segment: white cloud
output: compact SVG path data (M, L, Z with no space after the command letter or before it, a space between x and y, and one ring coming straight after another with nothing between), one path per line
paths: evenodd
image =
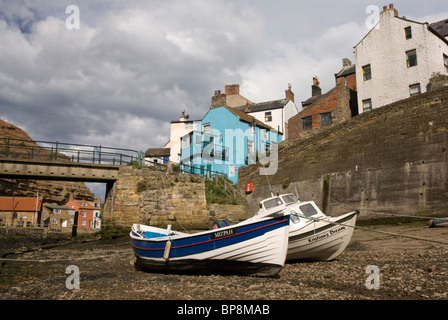
M365 25L367 1L347 1L343 2L315 0L312 4L295 1L170 0L145 1L141 0L122 1L116 0L76 1L80 9L81 26L80 30L67 30L65 20L68 16L64 9L73 1L33 0L0 0L0 116L23 128L35 139L127 147L144 150L149 147L163 146L169 138L169 122L178 118L182 109L186 110L192 119L201 119L209 107L214 89L223 89L225 84L239 83L243 95L255 102L282 98L290 82L298 104L309 97L312 77L318 75L324 92L334 87L334 75L341 67L341 58L352 58L353 47L367 32ZM445 3L436 1L437 7L408 13L434 16ZM401 4L400 14L420 3Z

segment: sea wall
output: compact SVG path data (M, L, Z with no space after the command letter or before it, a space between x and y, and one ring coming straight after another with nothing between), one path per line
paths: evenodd
M424 94L391 104L357 116L343 123L318 133L309 138L291 142L280 147L277 174L269 176L260 176L258 166L254 165L239 170L239 189L243 191L247 182L254 182L254 192L246 197L253 212L258 209L258 202L273 192L297 192L302 200L313 200L330 215L335 215L358 208L361 212L361 218L377 214L391 213L409 215L438 216L447 214L448 186L447 163L448 147L448 88L444 87Z
M106 200L102 215L102 226L111 227L109 226L128 228L135 223L145 224L164 228L168 225L172 225L172 230L209 230L217 220L224 218L234 223L248 218L246 207L242 205L229 205L207 204L205 192L205 182L202 176L171 172L155 171L148 168L140 169L129 167L122 167L119 173L119 178L115 183Z

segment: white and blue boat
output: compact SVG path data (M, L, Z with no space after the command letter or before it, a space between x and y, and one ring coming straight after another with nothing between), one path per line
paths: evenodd
M136 258L135 269L156 272L196 273L194 274L227 273L243 275L274 276L282 269L285 263L288 246L289 216L280 210L273 214L269 213L256 219L249 219L234 225L229 225L216 229L190 234L170 230L170 226L166 229L143 225L134 224L130 233L131 242Z
M267 213L279 211L285 212L290 215L291 222L289 228L289 242L286 260L289 261L327 261L335 259L345 250L351 239L359 211L355 210L336 217L330 217L323 213L314 201L301 201L292 194L282 194L284 195L273 196L260 202L260 211L252 218L254 219Z

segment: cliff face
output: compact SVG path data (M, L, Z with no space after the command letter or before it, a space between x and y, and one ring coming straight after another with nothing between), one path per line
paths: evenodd
M95 200L95 196L85 184L80 182L47 181L37 180L13 179L0 179L0 196L18 196L35 197L39 191L39 196L43 197L44 202L60 204L64 204L69 200L71 193L75 199L92 201ZM5 144L8 138L22 140L20 144L33 147L34 157L45 156L50 153L33 141L26 132L16 126L2 120L0 120L0 157L5 157ZM22 156L20 153L12 152L8 156L16 158ZM60 159L66 156L60 155Z

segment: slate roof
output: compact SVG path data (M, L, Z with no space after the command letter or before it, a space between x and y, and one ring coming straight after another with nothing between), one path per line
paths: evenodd
M242 111L238 110L236 109L238 108L233 108L225 106L223 107L225 108L240 118L240 120L244 121L248 123L252 123L255 122L257 126L263 127L270 130L274 130L273 128L258 120L252 116L249 115Z
M72 210L69 207L61 205L45 204L43 205L46 207L52 209L70 210Z
M152 156L159 157L166 156L170 156L170 148L150 148L146 150L145 155L146 156Z
M445 19L431 24L430 25L434 30L444 37L447 37L448 35L448 19Z
M341 77L356 73L356 66L357 65L353 64L352 65L348 67L343 69L337 74L336 73L336 77Z
M247 113L258 112L275 109L284 108L286 104L287 104L289 100L283 99L279 100L277 100L265 102L258 103L246 106L243 106L235 108L236 109L243 112Z
M305 101L302 102L302 106L304 107L312 104L318 101L326 95L327 94L322 94L324 95L320 95L314 96L310 98Z

